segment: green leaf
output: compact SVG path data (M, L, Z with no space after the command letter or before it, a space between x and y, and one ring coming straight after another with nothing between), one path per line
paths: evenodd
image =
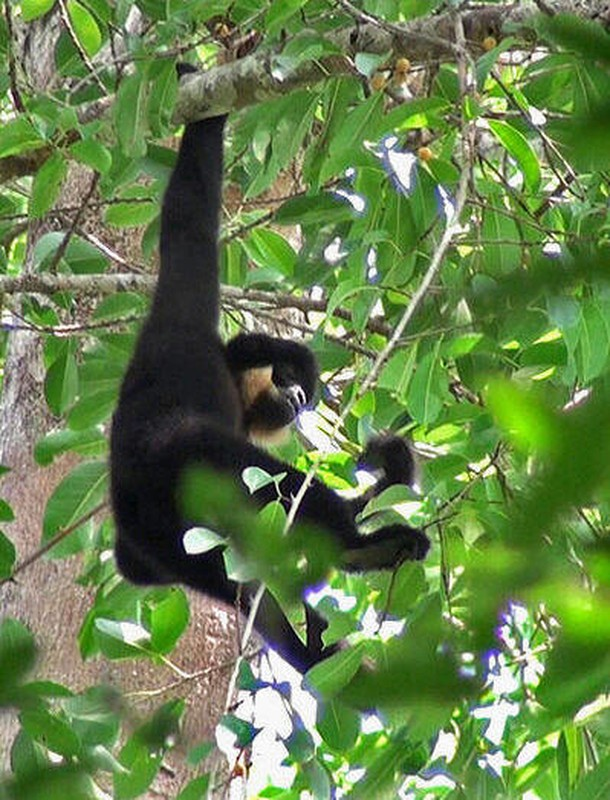
M127 76L121 81L114 105L114 120L120 144L124 153L128 157L135 158L143 156L146 152L147 147L145 137L148 131L148 118L149 86L146 71L139 71L134 74Z
M307 674L307 683L324 698L331 698L347 685L361 667L364 652L361 646L354 646L347 650L341 651L311 668Z
M397 740L390 740L378 754L374 756L366 771L366 775L359 781L350 794L355 800L368 800L372 798L379 798L388 797L388 792L395 781L395 776L403 761L405 754L405 746L403 741Z
M66 758L74 757L79 753L80 747L79 739L66 719L59 715L53 714L45 709L39 709L23 711L20 716L20 721L22 725L32 738L43 744L55 753Z
M0 499L0 522L10 522L14 521L15 517L14 513L12 509L8 503L4 500Z
M526 187L532 192L536 192L540 186L541 172L537 155L525 136L510 124L499 120L488 120L490 129L505 149L517 162L523 174Z
M0 623L0 704L4 704L7 699L6 693L8 689L18 683L30 670L33 666L36 658L36 649L33 637L29 630L20 621L6 617Z
M29 22L45 14L53 8L56 0L22 0L20 5L23 19L25 22Z
M121 699L118 690L103 686L95 686L87 689L83 692L69 697L62 702L62 707L69 718L74 729L87 747L102 745L106 747L112 747L115 743L120 732L120 719L116 712L116 703L120 703Z
M150 73L151 84L149 110L149 122L151 130L156 137L166 134L171 124L172 116L178 93L178 79L174 61L170 59L165 59L152 65Z
M80 765L71 765L61 766L50 766L46 768L34 770L29 774L9 781L2 789L7 800L66 800L70 798L76 800L98 800L99 792L87 772Z
M47 465L53 462L55 457L71 450L83 456L95 456L104 453L106 449L106 437L97 427L83 430L64 430L52 432L36 443L34 454L36 462L41 465Z
M220 723L222 726L235 735L236 739L236 746L243 748L251 744L254 738L261 729L256 727L251 723L245 720L239 718L231 714L226 714L221 718Z
M134 186L121 192L121 202L114 203L108 208L105 218L107 223L119 227L126 227L141 226L147 224L157 216L159 212L158 204L150 197L150 190L145 187Z
M398 618L404 618L416 603L419 597L424 594L428 585L426 581L424 569L420 564L404 563L393 576L391 591L388 606L388 613Z
M5 122L0 126L0 157L4 157L23 153L36 148L41 147L45 143L32 124L26 117L23 116L16 119Z
M302 726L295 726L289 737L284 742L290 757L296 763L304 763L310 760L315 754L315 745L312 734Z
M120 760L125 769L114 774L114 790L112 795L115 800L128 800L139 797L144 794L154 779L162 762L164 747L156 741L154 745L146 740L146 730L140 729L130 738L122 749L120 755Z
M97 171L101 174L107 173L112 165L112 157L109 150L100 142L93 138L85 138L73 143L70 147L70 152L75 159Z
M32 739L26 731L21 729L17 735L12 745L10 755L12 769L16 777L26 779L37 773L48 765L48 759L45 749Z
M261 685L265 684L255 677L254 673L250 664L243 658L239 661L237 685L240 690L249 691L256 691Z
M486 79L493 68L498 62L499 57L502 53L515 48L515 41L514 37L507 36L502 38L498 45L482 55L476 62L476 83L479 90L483 90Z
M97 306L93 314L93 319L99 321L119 320L129 317L139 316L143 317L148 305L146 301L141 295L130 292L121 292L109 296L103 299Z
M610 757L608 755L587 774L585 774L573 793L570 800L606 800L610 793Z
M70 20L75 34L81 45L89 57L94 56L100 48L102 43L102 35L95 19L91 13L80 3L75 0L68 0L67 7Z
M184 592L176 588L167 593L164 599L154 604L150 612L151 646L155 652L165 654L171 652L188 625L190 615L188 601Z
M279 31L286 22L305 4L306 0L274 0L266 14L265 21L265 25L268 32L271 33Z
M142 626L127 620L120 621L97 617L94 624L97 639L101 652L108 658L114 660L146 656L152 656L150 632Z
M76 343L72 340L66 340L61 349L60 353L48 369L45 379L45 397L50 408L57 415L61 415L74 402L78 389L78 372L76 362Z
M32 218L40 218L53 206L59 194L62 185L67 173L67 164L62 154L58 150L48 158L36 174L33 183L29 209Z
M442 409L447 392L447 377L439 358L438 351L424 356L418 363L410 383L407 400L408 407L415 420L422 424L430 424L437 419Z
M487 395L487 404L499 423L514 444L525 451L542 454L552 452L558 448L561 440L561 426L554 414L531 392L525 391L513 382L496 379L489 384Z
M81 399L76 401L70 410L68 417L70 427L75 431L84 431L99 423L107 421L110 417L116 405L118 385L112 388L100 390L92 393Z
M43 521L43 531L42 539L45 543L60 531L71 527L100 504L106 495L107 487L107 465L100 461L92 461L79 464L58 485L47 503Z
M343 752L352 747L355 743L360 731L360 714L337 701L333 700L325 703L321 702L318 704L317 719L317 727L320 734L329 747L339 752Z
M519 245L520 233L519 228L514 219L497 209L502 203L501 195L495 192L488 198L489 204L483 209L483 224L481 228L481 235L484 245L481 255L482 264L485 271L492 275L500 275L513 273L519 268L523 255L523 250Z
M274 216L274 221L278 224L291 226L296 225L306 226L311 225L330 225L353 220L355 216L354 210L350 203L345 199L329 193L323 193L312 197L302 196L291 198L282 204Z
M328 155L321 169L320 180L323 182L336 175L362 158L364 143L365 139L376 132L382 112L383 100L383 92L377 92L350 112L338 127L329 145Z
M210 529L198 526L190 529L184 534L183 541L183 545L186 552L190 555L199 555L203 553L208 552L220 546L226 547L227 543L227 539Z
M60 261L61 266L68 266L72 272L76 274L102 272L106 269L108 262L98 249L88 242L75 235L72 235ZM53 264L57 251L64 246L65 232L53 231L42 236L36 243L34 254L34 261L38 269L48 269Z
M289 278L293 274L296 261L296 253L284 237L274 231L267 229L254 229L243 243L244 248L252 261L259 266L278 270L283 275Z
M274 484L279 485L287 473L283 472L277 475L271 475L263 469L259 467L246 467L242 473L242 479L251 494L268 485Z
M196 745L189 750L186 758L186 762L189 767L195 767L197 766L206 759L214 752L215 746L213 742L209 741L205 741Z
M177 796L177 800L205 800L208 796L208 792L210 781L210 775L204 775L193 779L183 788Z
M595 21L570 14L560 13L549 16L540 14L536 20L536 28L543 36L567 49L575 50L589 60L599 60L610 64L610 44L606 30Z
M16 556L16 552L13 543L0 531L0 581L11 576L14 567Z

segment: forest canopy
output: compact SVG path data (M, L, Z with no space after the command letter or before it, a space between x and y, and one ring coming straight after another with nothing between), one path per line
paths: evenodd
M609 283L610 13L602 2L447 3L442 0L138 0L5 0L0 25L0 263L2 394L0 436L4 480L65 467L29 529L34 547L13 533L28 505L0 486L0 705L13 725L0 799L237 796L279 798L523 798L527 800L606 800L610 783L610 291ZM253 643L215 674L228 697L217 737L230 759L225 772L205 761L218 747L212 734L193 739L181 733L186 706L197 713L199 677L213 668L200 651L200 673L186 674L177 649L195 621L184 589L132 587L118 576L112 556L113 528L108 502L107 433L120 382L148 305L156 274L160 206L183 123L228 112L222 233L222 335L257 329L308 341L321 367L323 387L316 410L304 416L280 456L346 494L358 491L357 458L372 435L389 430L411 440L419 463L418 491L396 485L372 501L362 527L388 519L423 528L433 543L426 561L364 576L334 572L316 597L317 609L329 620L326 641L347 640L348 647L310 671L303 688ZM157 700L150 712L103 679L78 688L45 670L44 649L68 646L34 631L37 606L24 613L11 597L45 563L49 578L74 568L74 592L85 591L88 601L73 645L83 663L128 664L173 669L178 692L155 694L143 677L138 689ZM268 580L291 614L295 570L275 568L285 517L269 507L251 529L241 568ZM172 757L182 770L178 789L164 792L158 784ZM282 723L262 722L256 699L274 696ZM176 62L197 64L200 73L178 84ZM52 590L43 582L34 587L43 608ZM270 742L281 752L275 769L267 765Z

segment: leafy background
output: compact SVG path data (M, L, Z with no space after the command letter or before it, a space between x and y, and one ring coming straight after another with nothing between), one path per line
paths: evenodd
M405 564L392 575L349 576L333 573L319 606L330 620L329 638L349 637L351 648L312 670L307 685L317 698L313 720L299 709L299 692L278 669L262 679L244 660L235 676L243 698L222 720L235 746L230 784L247 784L246 763L264 732L250 702L267 692L279 697L287 720L277 734L288 769L269 776L254 759L248 792L263 797L402 797L567 799L607 798L610 779L608 692L610 649L608 517L610 481L610 296L607 283L610 44L602 25L572 16L533 16L528 38L487 36L439 61L410 67L408 103L394 53L356 53L350 70L242 109L231 117L226 156L227 182L238 201L227 202L223 223L224 333L233 334L246 322L267 326L291 305L307 312L285 323L294 335L306 333L326 380L317 425L335 438L319 450L305 428L283 453L306 470L313 464L334 489L353 488L355 460L370 433L387 429L410 436L421 459L421 496L396 488L376 502L426 529L434 544L424 565ZM255 28L277 79L303 64L341 56L332 34L364 13L380 27L446 12L442 3L371 0L357 7L345 2L137 2L146 23L138 33L122 36L126 54L107 59L106 47L125 27L131 3L100 0L26 0L5 5L0 31L0 159L35 156L36 171L3 182L0 198L0 266L5 289L22 276L26 242L22 226L52 216L71 163L92 168L105 224L134 235L142 227L142 262L155 255L159 203L173 160L175 60L187 56L210 66L224 49L222 24L244 33ZM145 659L166 664L189 622L189 603L181 589L136 589L119 580L110 557L112 526L107 507L107 426L148 297L139 291L94 294L116 267L92 238L57 226L34 241L34 277L51 279L58 291L27 290L5 316L3 347L19 325L38 332L44 349L44 398L59 424L36 444L35 459L43 465L70 451L82 459L56 488L44 511L40 541L50 559L80 558L82 583L96 590L77 642L83 659ZM29 681L37 645L23 622L5 617L0 627L0 701L20 722L0 798L144 797L177 739L184 703L173 699L136 727L116 691L98 685L79 692L42 676ZM64 23L55 51L59 85L40 95L14 79L14 25L39 25L49 13ZM191 743L181 800L205 797L213 783L204 761L213 743ZM0 575L28 581L27 563L7 527L0 537ZM258 524L251 546L260 561L274 564L276 541ZM88 118L83 112L101 98L111 98L105 113ZM290 596L289 576L273 573L278 593ZM61 279L88 280L87 298ZM11 507L1 503L0 521L12 521ZM465 31L458 12L454 29Z

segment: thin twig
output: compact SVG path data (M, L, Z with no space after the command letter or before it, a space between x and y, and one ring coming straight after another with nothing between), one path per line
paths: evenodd
M72 24L66 4L64 0L59 0L59 5L61 17L70 38L73 44L98 87L102 92L105 97L107 90L103 83L97 74L96 69L94 65L80 42Z
M265 585L261 583L252 601L244 630L241 638L240 647L240 654L235 663L227 689L225 704L225 713L229 710L232 704L232 699L235 691L241 660L251 638L259 608L266 590Z
M15 568L9 577L0 580L0 585L13 580L15 576L23 571L37 561L57 544L104 509L107 505L107 501L104 501L66 528L61 530L40 548L20 562Z
M217 665L211 666L193 673L183 673L183 677L180 677L176 680L163 686L152 689L146 689L128 692L123 697L136 700L141 699L149 699L167 694L176 690L185 684L191 683L202 680L214 674L223 672L234 667L236 659L232 658L230 660Z
M58 247L48 268L49 274L54 274L59 263L65 254L72 238L80 221L88 206L89 201L95 191L100 177L100 173L93 173L89 188L81 205L76 213L64 235L62 240Z

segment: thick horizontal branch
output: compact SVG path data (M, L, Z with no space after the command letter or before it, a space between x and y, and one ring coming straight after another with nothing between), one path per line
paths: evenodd
M16 277L4 275L0 276L0 294L33 294L50 295L60 292L72 292L81 297L91 297L114 294L118 292L133 292L152 294L156 285L156 276L136 274L56 275L44 273L33 273ZM231 286L222 286L221 291L221 300L227 305L260 305L276 309L291 308L307 313L312 312L327 313L327 300L316 300L307 297L256 290L246 290ZM388 336L389 326L382 320L370 319L366 327L370 332ZM351 313L348 309L338 308L333 310L333 316L347 321L351 320Z
M382 22L367 22L338 30L326 37L338 50L339 54L300 63L291 69L276 61L276 55L262 50L237 61L212 68L204 73L194 75L183 81L175 110L175 121L183 123L236 110L285 95L296 89L312 86L328 78L354 73L352 57L358 53L366 52L394 57L406 56L414 63L451 57L454 52L453 15L446 14L428 18L423 18L399 25L389 25ZM493 35L500 37L503 23L509 18L512 7L494 5L481 7L465 15L465 27L469 34L469 41L479 49L486 36Z
M359 53L386 55L390 58L406 57L413 63L426 63L455 57L456 50L454 13L423 17L400 25L377 20L353 7L349 2L339 2L343 9L352 15L357 23L328 34L327 38L339 51L337 55L300 63L292 69L280 68L275 55L262 50L237 61L212 68L204 73L191 76L181 87L175 111L175 120L181 123L229 112L285 95L298 88L305 88L337 75L354 73L352 57ZM481 54L485 38L492 36L500 41L504 35L532 31L534 21L540 14L540 8L534 0L525 0L508 5L495 4L476 6L462 15L466 43L474 55ZM600 0L584 3L579 0L546 0L545 6L552 13L574 13L591 18L603 16L606 4Z

